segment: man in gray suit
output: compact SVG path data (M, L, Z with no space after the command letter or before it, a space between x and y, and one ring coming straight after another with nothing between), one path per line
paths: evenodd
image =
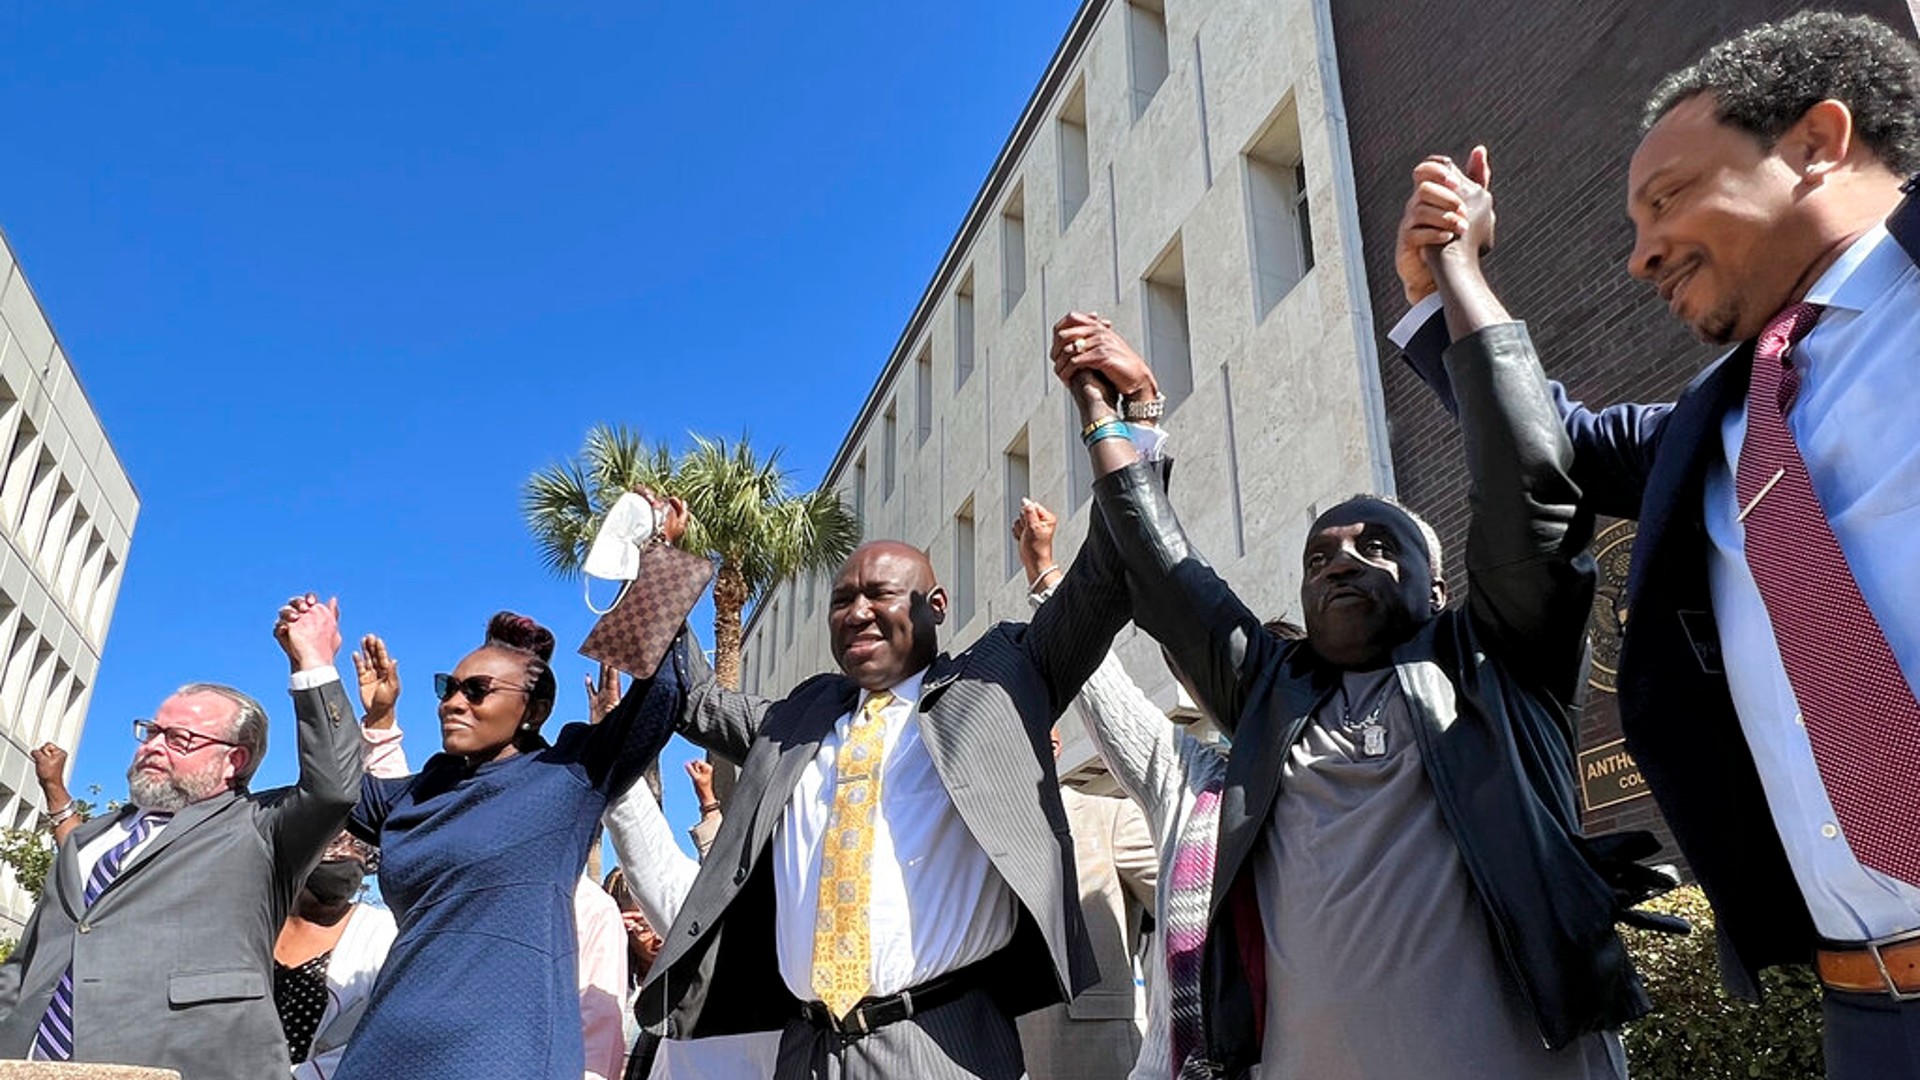
M835 579L829 605L830 646L841 672L813 677L777 701L722 689L706 674L689 687L680 719L684 735L742 767L728 813L642 993L640 1016L649 1029L676 1040L757 1031L783 1032L776 1075L780 1080L902 1077L1014 1079L1024 1072L1015 1015L1071 998L1097 980L1075 878L1073 842L1059 794L1047 733L1127 619L1125 587L1093 543L1031 623L996 625L960 656L939 655L936 637L948 604L924 553L905 544L881 540L857 550Z
M153 719L135 722L139 748L129 772L129 806L77 828L60 846L42 898L10 959L0 969L0 1057L120 1063L174 1069L187 1080L257 1080L290 1074L287 1048L271 994L272 947L294 895L357 798L361 773L359 728L332 662L340 644L336 604L307 595L283 606L274 633L291 661L299 734L300 779L293 787L249 795L245 788L265 752L267 716L256 700L228 686L191 683L163 702Z

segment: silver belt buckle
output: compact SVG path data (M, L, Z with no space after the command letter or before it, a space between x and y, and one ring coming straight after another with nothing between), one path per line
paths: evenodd
M1920 939L1920 928L1865 942L1865 946L1875 962L1887 991L1895 1002L1909 1002L1920 1001L1920 991L1904 992L1900 990L1893 975L1887 966L1882 950L1886 947Z

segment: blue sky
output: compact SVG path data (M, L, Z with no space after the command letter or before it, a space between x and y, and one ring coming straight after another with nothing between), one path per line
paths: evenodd
M560 638L561 718L581 716L587 663L570 652L591 624L577 588L544 573L517 512L519 484L530 471L573 451L590 423L615 419L679 442L689 430L780 446L802 485L816 484L1074 11L1071 0L979 0L966 4L700 4L410 3L394 5L17 4L0 13L6 164L0 168L0 220L144 501L73 781L124 794L130 724L187 679L225 680L260 694L277 720L260 785L289 782L295 769L284 661L269 633L276 606L306 588L340 597L347 634L380 631L403 664L402 717L416 761L438 748L428 679L475 646L492 611L513 607L546 621ZM666 754L670 817L683 826L695 815L679 767L692 749L679 741Z

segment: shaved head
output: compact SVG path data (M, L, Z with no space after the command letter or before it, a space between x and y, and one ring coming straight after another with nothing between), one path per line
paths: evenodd
M923 550L898 541L883 540L866 543L854 551L835 578L829 604L828 618L831 652L844 673L865 690L887 690L930 665L937 652L937 628L944 620L948 599L938 585L931 562Z
M938 586L932 562L924 550L901 541L893 540L875 540L863 544L854 551L843 565L840 574L844 575L848 569L868 558L880 556L890 556L910 563L918 574L913 586L925 591L930 591Z

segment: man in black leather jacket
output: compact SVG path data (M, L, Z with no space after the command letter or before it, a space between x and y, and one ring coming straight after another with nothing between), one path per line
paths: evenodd
M1091 373L1126 398L1151 379L1137 355L1101 320L1070 316L1056 329L1054 359L1089 424L1097 498L1127 568L1136 622L1169 649L1206 709L1230 728L1234 753L1222 795L1201 979L1207 1074L1242 1077L1258 1062L1267 1080L1395 1075L1573 1077L1624 1076L1616 1029L1649 1008L1613 923L1621 900L1578 828L1570 713L1583 678L1594 569L1583 551L1592 530L1567 471L1573 457L1524 326L1507 319L1478 278L1478 251L1491 244L1491 199L1480 198L1464 240L1436 250L1435 267L1451 318L1461 318L1447 360L1463 418L1473 512L1466 559L1473 586L1466 603L1449 609L1431 529L1391 499L1360 495L1320 515L1305 545L1301 594L1308 635L1304 642L1278 642L1188 543L1155 471L1136 461L1128 443L1094 428L1113 408L1087 387Z

